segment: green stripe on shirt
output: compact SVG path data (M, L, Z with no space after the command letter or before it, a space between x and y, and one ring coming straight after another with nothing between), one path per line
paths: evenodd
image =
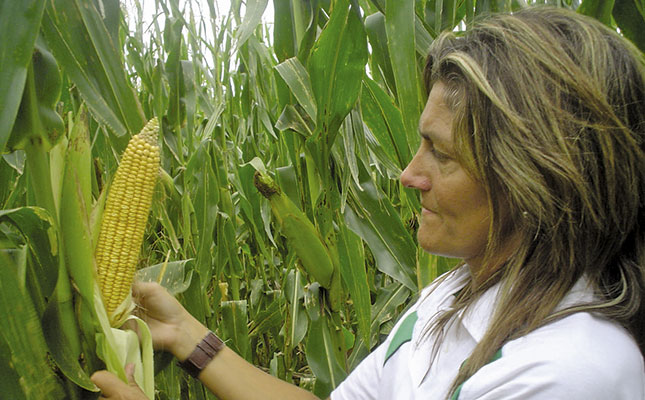
M407 316L400 325L393 338L390 344L386 353L384 364L388 361L391 356L397 351L400 346L409 341L411 341L413 332L414 326L418 318L416 310Z
M467 380L466 380L459 385L451 398L451 400L458 400L461 390L464 384ZM500 348L493 356L489 362L488 363L494 362L495 361L502 357L502 352ZM464 363L467 361L465 359Z

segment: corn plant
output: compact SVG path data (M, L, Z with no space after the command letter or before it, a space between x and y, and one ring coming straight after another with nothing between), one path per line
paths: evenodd
M140 246L136 244L138 279L157 280L176 294L184 306L240 355L271 374L325 396L388 334L397 318L421 288L457 262L423 253L415 240L417 194L401 186L397 179L418 145L417 122L427 96L421 78L425 54L434 37L443 30L461 30L487 13L522 8L525 2L488 0L246 0L233 0L230 11L221 14L216 1L148 0L155 14L146 18L142 1L90 0L0 0L0 205L0 389L10 399L97 398L97 391L88 376L106 366L123 376L121 361L133 355L152 357L130 332L110 329L106 311L97 310L96 246L106 201L129 140L155 117L159 126L159 172ZM563 0L554 5L572 8L619 27L623 34L645 50L642 3L635 1L615 2ZM165 353L154 354L155 398L209 399L214 397L177 367ZM269 27L260 17L272 6L275 20ZM144 374L153 373L149 362Z

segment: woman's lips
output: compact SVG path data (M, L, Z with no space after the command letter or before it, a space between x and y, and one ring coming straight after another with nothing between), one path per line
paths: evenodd
M424 207L422 207L422 215L432 215L437 213Z

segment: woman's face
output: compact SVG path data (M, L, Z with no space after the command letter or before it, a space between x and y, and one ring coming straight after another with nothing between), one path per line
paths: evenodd
M453 148L452 121L452 112L443 101L445 87L440 81L433 86L419 123L419 130L422 140L421 144L416 154L401 175L402 185L420 190L422 207L418 235L418 240L421 247L430 253L463 259L472 267L478 267L484 255L488 235L490 216L486 194L482 185L472 179L457 160Z

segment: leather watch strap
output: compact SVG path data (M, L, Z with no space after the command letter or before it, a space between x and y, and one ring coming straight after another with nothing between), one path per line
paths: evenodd
M186 360L178 364L193 377L197 378L200 373L213 358L224 346L223 342L211 331L209 332L196 347Z

